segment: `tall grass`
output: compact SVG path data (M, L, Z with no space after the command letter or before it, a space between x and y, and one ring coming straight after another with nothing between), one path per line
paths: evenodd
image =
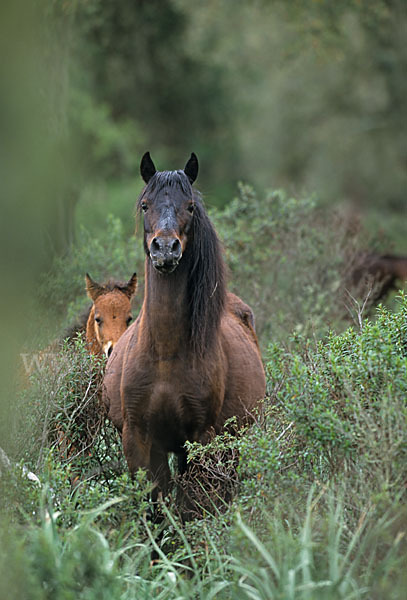
M399 524L389 511L379 516L374 506L366 510L353 530L348 528L343 517L344 507L343 500L335 496L335 490L326 490L318 494L311 489L302 518L293 511L284 519L279 511L263 516L268 529L260 535L247 524L239 512L235 514L229 538L234 553L227 553L217 540L217 536L206 526L201 527L201 541L206 547L204 559L198 558L193 546L170 511L166 512L172 532L182 541L172 558L162 551L146 524L149 541L130 540L114 546L107 533L98 523L99 516L115 506L120 507L121 498L113 498L92 511L83 511L77 525L68 531L58 526L58 513L54 512L46 490L42 492L40 526L26 525L25 531L19 530L20 541L2 542L0 560L4 598L34 598L54 600L111 598L129 600L144 598L213 599L289 600L389 598L402 600L406 579L403 569L406 520ZM5 584L7 569L17 569L20 577ZM153 547L159 552L159 559L154 566L150 565L150 554ZM321 496L326 495L326 510L321 510Z

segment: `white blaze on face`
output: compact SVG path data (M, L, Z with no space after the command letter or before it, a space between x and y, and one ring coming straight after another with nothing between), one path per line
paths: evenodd
M112 341L109 341L103 345L103 351L107 359L110 355L113 348L113 344Z

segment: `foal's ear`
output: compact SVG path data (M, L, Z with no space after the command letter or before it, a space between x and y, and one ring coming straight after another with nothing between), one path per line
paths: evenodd
M190 183L193 184L197 177L199 168L197 156L196 157L195 153L191 153L191 156L186 165L184 169L184 173L186 174L189 179Z
M87 272L85 276L86 284L86 288L87 294L92 301L95 301L103 292L103 287L92 279L88 273Z
M140 168L140 172L142 177L146 184L147 184L154 175L156 173L156 169L148 151L143 156L141 161Z
M122 289L123 293L130 299L133 297L136 291L137 287L137 275L138 274L134 273L126 285Z

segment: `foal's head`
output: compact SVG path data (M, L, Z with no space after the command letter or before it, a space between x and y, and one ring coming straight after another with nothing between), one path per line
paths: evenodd
M98 354L104 353L108 357L109 357L116 343L127 328L132 320L131 307L131 300L136 291L137 285L137 277L135 272L126 284L111 281L101 285L95 282L87 273L85 277L87 294L93 302L93 305L89 315L86 333L87 341L92 352Z
M139 208L144 212L145 248L147 254L150 258L155 269L161 273L168 274L174 271L178 265L185 251L195 208L195 197L192 187L198 173L198 161L196 155L192 154L184 169L185 170L157 172L148 151L142 158L140 170L143 178L147 185L139 201Z

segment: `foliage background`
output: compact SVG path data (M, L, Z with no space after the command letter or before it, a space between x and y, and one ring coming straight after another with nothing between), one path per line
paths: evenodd
M126 280L136 268L142 285L142 256L140 238L134 238L134 205L141 186L137 165L144 150L150 150L159 169L182 167L192 150L198 154L201 167L198 184L224 243L232 288L254 307L263 349L272 344L277 366L269 365L270 393L279 380L288 403L275 437L258 432L242 478L241 510L258 515L257 498L274 497L268 486L253 488L259 463L270 473L286 473L281 456L293 457L298 452L307 475L288 468L287 478L269 479L273 485L299 496L296 515L268 506L267 528L284 563L303 575L302 597L311 589L310 561L320 565L327 547L346 566L352 588L351 558L356 560L360 528L353 515L372 515L371 539L385 539L385 550L370 544L378 556L359 555L362 565L387 565L377 593L398 595L389 585L399 565L396 553L405 531L401 514L404 446L403 375L399 370L405 348L385 343L388 363L379 362L385 321L404 336L398 304L393 300L394 316L382 316L382 326L362 340L371 353L352 354L360 342L351 337L330 340L326 351L310 346L307 361L295 345L296 336L318 341L330 328L340 332L348 325L346 303L357 325L358 305L343 296L347 269L360 248L406 254L406 64L407 4L402 0L292 0L211 0L200 5L182 0L37 0L0 3L0 169L2 217L0 221L0 320L3 343L0 349L0 443L17 462L22 455L11 423L20 423L19 436L26 441L31 425L41 426L41 404L31 414L16 392L15 380L21 379L20 351L47 345L73 319L86 302L83 289L84 271L99 279L114 275ZM69 517L61 533L50 516L53 495L26 495L16 487L21 509L35 516L19 537L11 531L1 567L13 583L16 597L24 597L21 586L40 573L32 595L47 597L41 581L86 581L86 567L80 576L74 569L76 553L88 556L89 539L99 539L99 563L85 564L99 586L95 593L126 594L146 563L149 549L136 559L122 551L127 538L111 541L109 519L101 537L89 519L79 530L73 529L71 495L62 506ZM336 478L338 468L344 485L342 508L332 500L318 513L312 545L308 536L315 502L304 511L310 485ZM152 593L172 596L165 568L151 584L140 580L147 597ZM238 526L228 549L240 548L244 565L254 540ZM51 456L47 477L59 491L68 485L66 472ZM346 443L349 431L369 441L360 462L351 466L353 446ZM371 401L389 432L382 439L370 413L365 418L358 404ZM269 449L293 419L297 424L296 436L275 451ZM109 499L97 490L84 496L83 507L96 508ZM382 392L370 388L365 399L348 382L361 376L364 386L376 381ZM339 413L331 413L322 389L329 380ZM350 497L359 472L366 477L366 495ZM270 599L270 580L260 570L255 587ZM221 543L233 516L217 521L216 541ZM190 540L198 554L206 544L219 549L209 535L202 547L191 525ZM298 387L310 403L307 410L290 403ZM127 570L118 584L114 550L122 555ZM198 572L214 581L212 568L222 575L222 560ZM350 373L347 354L361 360L361 373ZM266 572L274 571L263 546L258 545ZM395 462L381 464L380 447L386 447ZM121 496L129 482L117 480L112 495ZM346 597L348 588L339 584L330 597ZM280 578L286 593L292 580L289 569ZM207 584L199 579L196 590L205 598ZM45 377L45 389L56 398L52 382ZM60 569L60 555L69 557L66 571ZM142 481L134 494L142 506ZM336 522L341 522L343 537L334 535ZM332 367L325 353L339 361ZM130 517L131 493L125 502ZM27 558L27 546L37 562ZM21 524L21 513L11 521ZM7 538L9 524L1 528Z

